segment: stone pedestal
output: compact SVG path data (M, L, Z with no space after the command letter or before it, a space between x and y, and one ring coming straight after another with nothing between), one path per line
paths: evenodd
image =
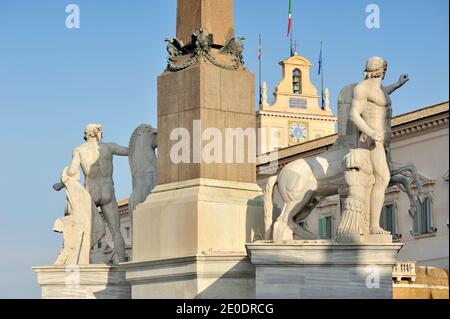
M157 186L144 203L138 206L134 214L133 251L133 263L127 264L127 278L132 284L133 298L221 298L250 298L254 280L253 267L246 257L245 244L252 241L255 236L261 236L264 228L263 221L263 200L260 188L254 184L198 179L194 180Z
M125 281L125 270L117 266L112 267L105 265L90 265L68 266L54 266L32 267L37 274L37 280L42 289L42 299L131 299L131 289L130 284Z
M253 299L255 290L255 270L245 254L228 254L201 255L142 262L135 262L127 264L127 280L132 284L132 299Z
M256 298L271 299L392 299L392 267L397 261L397 254L403 244L352 244L336 243L329 241L294 241L281 244L261 242L246 245L252 263L256 266Z

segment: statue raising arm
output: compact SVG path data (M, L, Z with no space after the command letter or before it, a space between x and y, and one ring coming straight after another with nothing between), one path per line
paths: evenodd
M389 95L390 95L409 81L409 76L406 74L400 76L399 80L395 83L391 85L384 88L385 92Z
M74 176L79 173L79 169L81 162L81 157L80 153L78 149L73 150L72 161L68 169L67 174L70 176Z
M114 143L110 143L109 145L111 148L113 154L119 156L128 156L129 154L129 149L126 147L124 147Z
M360 131L371 138L372 140L384 143L384 134L375 130L371 128L363 118L362 114L367 106L368 101L367 96L367 88L361 85L357 85L354 90L354 94L351 107L350 114L350 119L355 125L358 129Z

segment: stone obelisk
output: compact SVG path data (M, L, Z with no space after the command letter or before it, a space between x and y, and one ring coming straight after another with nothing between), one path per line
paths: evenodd
M248 260L245 245L252 240L252 234L264 232L261 190L256 184L256 166L251 154L256 151L256 139L251 138L251 133L256 134L255 97L255 77L243 66L241 38L234 38L233 0L178 0L177 11L177 38L168 40L169 61L167 69L158 77L158 162L159 184L145 202L135 209L133 221L133 262L128 267L127 278L132 285L133 298L254 298L254 268ZM208 129L212 129L216 138L221 135L222 161L206 162L202 155L212 136L204 137ZM185 142L188 133L188 147L178 148L180 142ZM174 161L174 155L184 157L190 160ZM247 132L243 140L239 133Z

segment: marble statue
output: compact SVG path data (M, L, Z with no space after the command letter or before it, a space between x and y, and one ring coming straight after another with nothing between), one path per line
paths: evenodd
M88 206L88 202L92 201L96 207L100 208L106 222L113 238L115 252L117 253L118 261L125 262L125 247L124 240L120 231L120 221L119 210L115 194L113 178L113 155L128 156L128 148L112 143L102 143L103 131L101 125L95 124L91 124L86 127L84 134L85 143L74 150L71 164L66 171L66 175L70 178L76 178L79 173L79 168L81 167L85 177L85 190L90 194L90 198L83 196L80 200L84 198L85 202L80 201L80 205L82 204ZM53 187L56 189L62 189L65 185L58 184Z
M262 83L261 90L262 99L261 102L262 106L266 106L270 105L268 103L267 86L267 84L265 81Z
M57 265L87 265L92 262L90 254L91 250L102 238L105 234L105 229L103 220L89 194L82 186L79 182L80 178L79 171L72 175L68 175L68 167L64 169L61 178L61 184L66 189L67 199L65 211L65 217L56 220L53 231L63 233L64 239L64 246L55 263ZM55 185L55 189L59 191L58 185Z
M396 90L405 84L409 79L407 75L402 75L398 82L388 87L383 87L382 82L384 80L388 65L386 61L379 57L373 57L368 60L365 71L365 80L355 86L350 113L350 120L356 126L357 133L360 137L357 147L370 150L370 154L375 182L371 192L370 207L370 232L373 234L385 234L389 233L380 227L380 218L384 202L386 190L389 185L391 178L390 166L391 160L390 142L392 133L391 128L392 111L390 95Z
M142 124L134 131L130 139L129 148L129 162L132 175L132 193L129 200L129 210L131 218L133 217L133 213L137 205L144 202L157 183L157 158L156 154L157 142L157 130L146 124Z
M329 110L330 108L330 95L329 90L330 89L326 88L324 90L324 108L325 110Z
M271 177L267 182L265 196L265 238L277 242L294 239L294 235L305 239L314 238L314 235L299 226L300 222L306 219L322 198L342 193L347 199L347 206L352 208L355 203L350 200L357 198L358 210L362 216L349 212L344 216L354 216L342 219L343 225L340 229L341 233L350 232L357 229L360 234L387 234L379 225L386 188L391 184L400 184L404 190L408 178L413 179L421 192L421 186L414 165L394 165L391 159L390 150L392 107L389 95L409 81L408 75L402 75L399 81L388 87L383 87L382 83L387 69L387 62L377 56L368 60L365 71L365 81L345 87L341 92L338 105L338 138L334 146L328 151L320 155L298 160L286 165L278 176ZM275 186L278 186L278 191L285 203L281 215L274 224L272 219L273 201L272 197ZM417 197L411 195L410 200L414 200L415 206ZM351 223L358 223L350 227Z
M343 204L341 220L337 232L337 236L354 235L365 235L370 234L370 198L375 180L373 173L374 173L369 150L357 148L358 149L351 149L349 153L344 159L344 184L341 196L344 199Z

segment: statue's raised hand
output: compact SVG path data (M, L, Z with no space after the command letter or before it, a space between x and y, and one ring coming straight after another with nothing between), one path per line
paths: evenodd
M403 86L405 84L409 81L409 77L408 74L404 74L402 75L401 75L398 82L399 86Z

